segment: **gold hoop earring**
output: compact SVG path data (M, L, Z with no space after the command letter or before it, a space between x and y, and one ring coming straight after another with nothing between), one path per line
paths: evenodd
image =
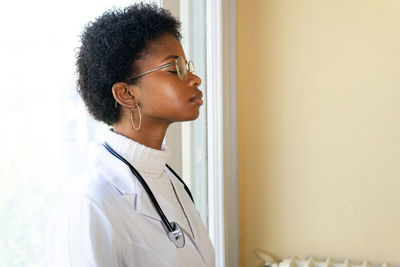
M136 108L138 109L139 113L139 126L137 127L135 126L133 118L133 113L135 108L131 108L130 111L131 112L130 115L131 122L132 126L135 130L139 130L141 128L142 118L140 107L136 104Z

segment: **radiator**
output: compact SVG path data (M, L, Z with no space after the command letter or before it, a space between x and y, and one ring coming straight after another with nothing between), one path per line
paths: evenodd
M353 263L348 260L341 262L336 262L328 258L326 260L320 261L312 257L302 260L295 256L281 260L277 260L276 258L269 254L261 250L257 249L255 252L258 257L264 262L264 267L390 267L388 263L383 263L379 265L373 265L366 261L359 264Z

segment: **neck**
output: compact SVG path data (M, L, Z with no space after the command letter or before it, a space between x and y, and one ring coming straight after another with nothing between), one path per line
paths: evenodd
M168 125L164 126L164 125L156 127L151 127L146 129L145 125L142 125L141 129L135 131L130 124L117 124L119 123L113 125L113 131L117 133L133 140L148 147L159 150L161 150L162 143L164 139Z

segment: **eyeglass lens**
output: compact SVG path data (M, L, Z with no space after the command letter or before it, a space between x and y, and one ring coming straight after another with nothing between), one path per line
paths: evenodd
M180 78L180 79L184 81L186 79L187 73L188 71L192 73L196 72L195 71L194 65L192 61L189 61L187 64L182 57L178 57L177 59L177 63L176 65L178 74Z
M177 66L176 64L178 74L180 78L180 79L184 81L186 77L187 72L186 69L185 63L183 59L184 58L178 57L177 60Z

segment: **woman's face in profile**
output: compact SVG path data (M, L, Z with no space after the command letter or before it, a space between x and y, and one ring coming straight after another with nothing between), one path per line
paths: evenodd
M168 67L158 70L142 76L140 82L136 85L139 86L141 111L146 118L156 121L167 121L170 123L178 121L188 121L196 119L199 115L199 109L202 104L202 94L198 87L201 83L201 79L197 76L187 71L186 78L182 81L176 70L176 64ZM138 69L139 74L166 64L175 62L177 57L182 57L185 61L186 59L181 43L173 35L167 34L151 43L144 56L135 62Z

